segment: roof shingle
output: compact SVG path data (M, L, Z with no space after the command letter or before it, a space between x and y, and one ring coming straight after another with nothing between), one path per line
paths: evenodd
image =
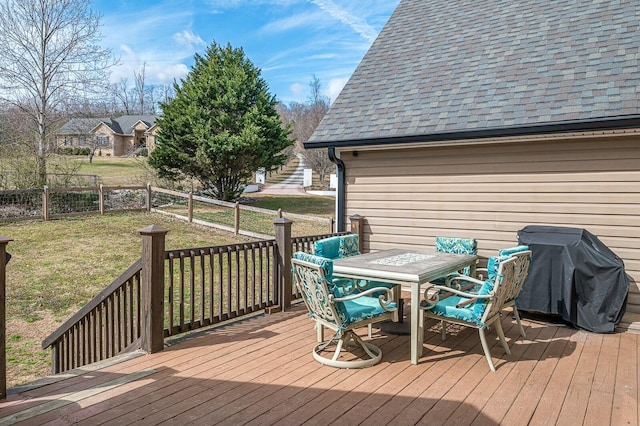
M610 1L572 0L545 1L537 0L475 2L443 0L402 0L313 135L305 146L326 145L332 141L348 141L472 131L508 127L538 126L547 123L598 119L640 114L640 2L633 0Z

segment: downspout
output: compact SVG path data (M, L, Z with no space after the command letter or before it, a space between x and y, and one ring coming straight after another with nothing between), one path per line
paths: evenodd
M337 232L344 232L345 203L345 178L345 167L344 163L336 154L335 147L328 147L328 154L330 161L337 165L337 180L336 215L337 215L336 222Z

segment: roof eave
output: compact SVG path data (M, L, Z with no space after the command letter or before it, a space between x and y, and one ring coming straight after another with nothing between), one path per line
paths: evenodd
M303 143L304 149L325 148L333 147L337 148L360 147L372 145L392 145L412 143L420 143L456 141L464 140L505 137L537 135L551 134L556 133L605 130L610 130L640 127L640 115L626 115L628 116L609 117L537 124L522 126L505 126L505 127L455 131L393 137L366 138L360 139L348 139L325 141L308 141Z

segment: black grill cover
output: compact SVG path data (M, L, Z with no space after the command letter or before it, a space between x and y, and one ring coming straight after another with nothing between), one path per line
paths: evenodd
M582 329L600 333L612 333L624 313L629 286L629 280L625 272L623 261L594 235L584 229L574 228L530 225L518 231L518 239L520 244L528 245L532 252L532 259L528 275L517 301L518 309L543 313L561 315L563 319Z

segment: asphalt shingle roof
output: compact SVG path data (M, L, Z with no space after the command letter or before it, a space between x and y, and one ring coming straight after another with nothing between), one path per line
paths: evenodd
M57 133L61 135L68 134L89 134L98 124L103 123L109 127L114 133L124 135L133 135L133 128L137 122L142 121L149 128L153 126L157 120L157 116L153 115L124 115L115 119L105 118L74 118L65 123Z
M591 120L640 114L640 1L636 0L534 0L506 1L402 0L315 132L305 146L330 146L332 141L351 141L463 132Z

